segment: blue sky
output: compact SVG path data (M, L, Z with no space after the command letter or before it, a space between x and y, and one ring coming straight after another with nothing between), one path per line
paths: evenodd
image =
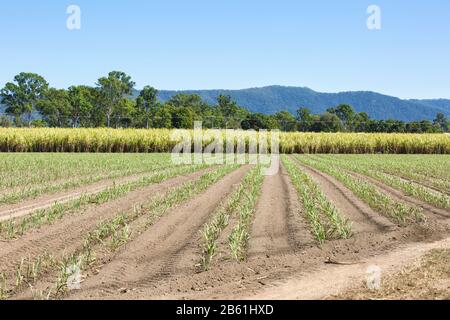
M97 79L112 70L120 70L132 75L138 89L148 84L161 89L207 89L218 88L235 89L275 84L310 87L314 90L328 92L359 90L370 90L406 98L450 98L450 0L415 1L407 0L347 0L343 1L327 0L304 1L300 0L229 0L225 1L205 0L108 0L50 0L36 1L15 0L1 3L0 26L2 33L0 49L0 87L10 80L21 71L41 73L54 87L66 87L72 84L94 85ZM81 30L70 31L66 27L66 7L74 3L82 9ZM367 8L371 3L381 7L382 29L377 32L366 28Z

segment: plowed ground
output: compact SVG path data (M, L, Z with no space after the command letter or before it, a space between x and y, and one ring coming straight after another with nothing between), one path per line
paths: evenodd
M212 218L217 207L226 202L252 166L242 166L221 178L199 194L172 207L147 228L138 229L145 221L140 217L129 224L142 232L132 233L128 241L113 251L99 250L92 267L83 271L80 289L70 290L57 298L76 299L299 299L321 299L342 294L365 281L367 266L379 265L384 275L392 274L435 248L449 248L449 212L431 206L406 196L401 192L367 177L363 177L394 198L423 208L427 218L426 222L400 226L369 207L336 179L315 169L298 163L299 167L315 181L325 195L352 224L353 236L348 239L330 240L321 245L317 244L311 233L296 191L283 165L277 175L265 176L250 226L245 261L239 262L230 257L228 239L238 218L233 215L217 240L217 252L208 271L201 268L201 261L203 237L201 231ZM23 259L50 253L57 258L82 248L85 236L101 222L164 194L186 182L198 180L207 170L180 176L135 190L117 199L86 209L83 213L70 215L55 222L27 232L20 238L0 241L0 273L14 274ZM46 291L53 285L57 268L46 271L32 282L10 292L10 299L31 299L36 297L36 290ZM22 205L16 205L13 210L24 216L40 205L27 202ZM93 185L90 190L97 190L98 185Z

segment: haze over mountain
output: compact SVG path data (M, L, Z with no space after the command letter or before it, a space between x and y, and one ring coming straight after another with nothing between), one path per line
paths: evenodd
M407 121L433 120L438 112L442 112L450 119L450 99L442 99L406 100L369 91L360 91L333 93L325 93L317 92L305 87L268 86L266 87L237 90L192 90L174 91L160 90L159 99L164 102L177 93L199 94L203 100L211 104L215 104L217 97L221 94L229 95L241 106L253 112L258 112L266 114L272 114L282 110L287 110L293 114L301 107L309 108L314 114L324 113L328 108L344 103L352 105L357 112L365 112L373 119L382 120L393 119ZM4 112L4 106L0 106L0 113ZM137 96L139 91L135 90L133 96Z

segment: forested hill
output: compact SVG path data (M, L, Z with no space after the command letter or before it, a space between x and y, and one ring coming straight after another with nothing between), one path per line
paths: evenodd
M199 90L177 91L160 91L159 96L160 100L165 101L177 93L195 93L200 95L206 102L214 104L218 95L223 94L229 95L241 106L245 107L253 112L260 112L266 114L271 114L284 109L289 111L294 114L297 109L301 107L305 107L311 110L315 114L323 113L329 108L337 105L343 103L352 105L357 112L367 112L371 118L380 120L393 119L407 121L431 120L435 118L437 113L442 112L448 117L450 116L450 100L441 99L431 100L404 100L394 97L366 91L331 93L322 93L314 91L308 88L300 87L268 86L270 87L255 88L238 90Z
M329 108L343 103L352 105L357 112L366 112L372 119L383 120L392 119L406 121L434 120L437 113L443 113L446 117L450 117L450 100L445 99L417 100L404 100L394 97L367 91L332 93L320 93L304 87L271 86L267 87L236 90L203 90L169 91L163 90L159 92L159 99L164 102L177 93L193 93L198 94L208 103L215 104L219 94L229 95L241 106L253 112L258 112L266 114L272 114L283 109L295 114L296 110L302 107L310 109L313 114L321 114ZM0 113L4 112L4 107L0 105ZM133 95L137 96L140 92L135 90Z

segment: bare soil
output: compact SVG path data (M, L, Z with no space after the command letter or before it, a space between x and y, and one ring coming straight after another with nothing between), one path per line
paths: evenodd
M200 194L171 209L141 233L132 235L131 240L115 252L99 252L96 268L83 274L81 289L68 292L67 299L293 299L359 298L359 293L350 290L361 290L367 275L367 268L372 265L380 267L384 278L404 268L431 250L449 248L449 219L447 215L436 214L440 209L429 207L426 214L438 217L425 222L398 227L382 215L372 210L343 185L331 177L312 168L301 165L302 169L311 176L342 214L353 222L354 235L349 239L327 241L322 246L318 246L311 234L295 189L283 166L277 175L265 177L251 228L246 261L238 262L231 259L228 244L229 234L237 221L236 217L232 217L228 226L220 235L218 242L218 254L214 256L210 271L203 271L199 266L202 241L201 230L212 218L218 206L224 203L251 167L245 166L229 174ZM0 271L12 271L22 257L38 255L46 251L61 253L79 248L83 238L98 222L116 215L167 191L177 185L200 176L200 172L175 178L132 192L120 199L87 209L83 214L68 215L54 224L28 233L16 241L1 243L0 252ZM386 192L413 205L424 205L382 185L377 184ZM29 294L21 293L12 298L30 298Z
M249 245L249 256L270 254L278 252L288 251L292 250L292 245L293 241L290 237L288 217L290 204L289 198L288 187L284 180L284 177L281 173L273 176L267 176L264 181L262 187L261 195L257 204L255 218L251 234L252 234Z
M181 210L174 210L136 241L131 242L120 253L104 266L98 275L85 282L81 291L68 295L70 299L240 299L250 298L261 299L315 298L320 299L342 291L363 278L368 265L375 262L388 273L410 261L408 257L415 257L438 245L438 241L449 234L435 229L433 225L422 224L399 228L368 208L343 186L327 176L304 168L320 185L328 197L351 219L355 221L356 233L351 239L329 241L321 247L317 246L310 233L295 192L283 168L277 175L266 177L257 206L246 261L239 264L223 254L209 271L201 272L195 267L201 252L195 250L195 243L199 241L198 232L214 208L229 191L232 183L225 183L186 203ZM223 249L231 229L230 225L221 235ZM196 203L211 204L202 210L197 207ZM197 222L185 220L186 215L192 217ZM238 183L240 177L235 176L234 183Z
M150 287L156 282L177 273L191 274L195 272L195 260L191 260L186 252L195 247L195 242L198 238L199 230L223 198L230 193L234 185L240 182L248 168L244 166L224 178L209 188L202 194L186 202L161 218L158 222L121 249L115 256L113 260L103 267L98 275L88 278L83 285L83 290L70 297L81 299L88 298L108 298L121 297L124 290L134 289L138 287Z

